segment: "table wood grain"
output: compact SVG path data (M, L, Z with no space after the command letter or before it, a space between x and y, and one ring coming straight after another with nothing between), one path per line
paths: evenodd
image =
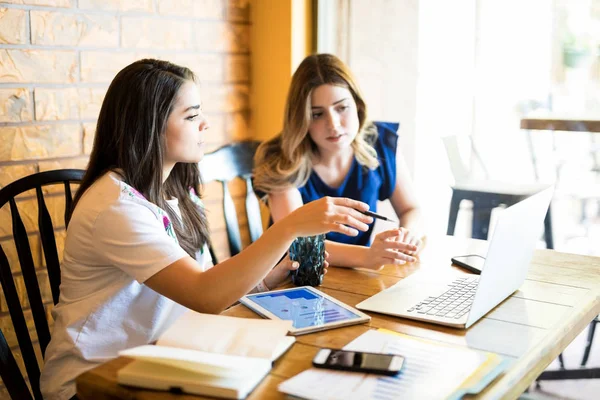
M520 125L521 129L532 130L564 131L577 132L600 132L600 117L597 118L587 117L578 118L574 117L567 117L550 116L546 117L539 117L525 118L521 119Z
M251 394L248 399L285 399L284 395L276 390L280 383L310 367L312 359L320 347L342 347L370 329L384 328L414 336L470 348L498 353L510 360L509 368L486 388L476 399L516 399L600 311L600 258L555 252L550 250L536 250L530 268L527 279L520 289L466 331L369 312L373 319L368 323L300 336L290 350L276 362L271 372ZM417 263L403 266L388 265L377 271L339 268L330 268L322 285L319 289L352 306L388 287L418 270L434 273L452 268L463 271L451 265L450 256L475 253L485 254L488 242L447 236L429 240ZM203 397L137 389L117 385L116 372L132 360L120 357L102 364L77 378L77 394L80 399L199 399ZM222 314L247 318L260 318L242 305L237 305Z

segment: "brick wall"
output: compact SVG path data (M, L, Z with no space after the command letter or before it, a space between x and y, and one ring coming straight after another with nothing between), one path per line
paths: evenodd
M93 140L96 119L106 90L114 75L123 67L135 60L146 57L161 58L190 67L200 78L205 109L211 124L208 142L209 151L229 141L251 137L249 103L250 47L250 0L0 0L0 188L17 179L35 172L59 168L85 168ZM23 195L18 203L28 231L44 297L50 311L51 299L36 229L37 210L33 196ZM216 185L207 185L207 204L218 255L226 257L224 225L220 208L220 188ZM0 209L0 244L8 256L14 271L15 283L25 299L25 288L19 271L11 230L10 214L7 206ZM64 211L63 197L49 189L47 201L55 226L58 245L62 248L65 232L61 216ZM18 349L3 295L0 304L0 327L11 345ZM244 193L235 184L236 204L243 204ZM0 399L8 396L0 391ZM30 313L27 320L33 326Z

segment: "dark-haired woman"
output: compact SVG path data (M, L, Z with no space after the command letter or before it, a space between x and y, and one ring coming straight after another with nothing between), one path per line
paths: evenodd
M51 342L47 347L40 385L45 399L68 399L75 395L75 378L85 371L117 355L120 350L155 341L170 324L187 309L208 313L218 313L252 290L264 290L283 281L292 265L288 258L274 268L296 236L307 236L333 231L354 235L367 229L372 219L358 212L369 207L364 203L347 199L324 199L300 208L265 231L262 237L236 256L213 267L207 250L208 226L200 195L198 166L209 126L202 112L202 99L191 70L163 61L147 59L135 62L118 73L109 87L100 111L93 148L86 174L76 196L65 243L60 300L52 313L55 322Z

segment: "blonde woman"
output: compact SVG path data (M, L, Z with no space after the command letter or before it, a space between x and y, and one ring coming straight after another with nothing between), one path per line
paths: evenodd
M405 163L396 150L398 123L370 123L367 118L367 107L349 68L338 58L329 54L319 54L306 57L294 74L287 98L283 130L279 135L260 146L255 157L255 187L259 191L267 194L273 221L277 222L302 205L326 196L352 198L369 204L371 211L376 211L377 201L389 199L401 223L401 228L382 232L371 241L373 225L353 238L333 233L328 233L326 246L330 256L329 263L336 266L378 268L384 264L400 264L416 261L414 255L421 249L422 241L415 233L419 219L419 208Z

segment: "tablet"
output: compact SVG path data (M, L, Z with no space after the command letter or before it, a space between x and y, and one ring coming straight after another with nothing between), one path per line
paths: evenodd
M304 286L248 295L243 297L240 302L263 317L271 319L292 320L293 324L290 334L299 335L344 326L368 322L371 317L310 286Z

